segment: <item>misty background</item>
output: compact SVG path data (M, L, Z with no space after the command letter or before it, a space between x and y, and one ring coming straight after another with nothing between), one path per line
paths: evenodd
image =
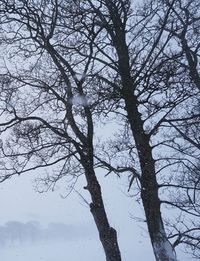
M34 190L34 179L38 173L29 173L31 174L13 178L4 183L0 184L0 206L1 210L0 221L0 226L1 234L5 232L5 237L1 236L1 247L0 248L2 261L23 261L27 260L32 261L38 260L47 261L75 261L86 260L91 261L95 258L96 261L104 261L105 259L103 250L99 240L98 235L89 207L82 197L87 197L83 188L85 184L84 179L80 177L76 190L65 198L64 197L67 193L64 185L60 185L52 192L39 193ZM129 196L127 194L127 177L116 178L112 175L105 178L100 172L99 177L102 186L102 190L111 224L117 229L119 238L119 243L121 247L123 260L130 261L136 260L147 261L154 261L154 258L147 231L146 224L142 219L143 213L142 207ZM181 261L188 261L188 258L182 253L183 249L178 253Z

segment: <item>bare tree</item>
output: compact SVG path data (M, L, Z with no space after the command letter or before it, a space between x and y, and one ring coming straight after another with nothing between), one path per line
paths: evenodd
M131 5L130 1L99 1L98 3L91 1L87 1L96 16L96 24L103 28L104 35L107 39L105 45L110 47L109 51L104 54L106 48L99 47L105 60L109 59L108 71L109 66L113 72L119 80L119 87L112 81L116 78L109 79L105 74L101 74L100 79L109 85L113 87L123 101L127 119L134 139L141 172L140 176L141 196L144 208L149 232L156 260L176 260L172 246L168 240L164 228L163 221L161 215L161 201L158 195L159 186L156 176L155 162L150 141L151 136L156 132L164 118L175 107L174 104L179 103L184 97L176 97L172 104L164 105L158 105L158 110L152 113L158 115L161 109L165 106L166 110L163 117L148 132L145 130L143 116L139 110L140 103L145 108L151 101L151 96L167 91L165 85L162 90L155 87L160 82L150 82L150 77L154 78L154 72L161 66L162 60L159 60L160 54L169 40L167 36L165 42L160 43L161 37L164 31L164 27L153 34L148 32L152 24L147 25L148 21L153 20L159 11L157 6L144 10L144 14L141 13L141 19L137 21L131 19L134 14L131 14ZM170 11L170 7L165 19L167 21ZM140 41L141 34L146 36ZM131 54L136 57L130 57ZM138 44L142 44L137 48ZM114 64L115 68L111 68Z
M88 42L84 30L81 34L81 21L87 19L87 13L77 17L79 10L76 1L63 2L56 1L1 1L1 32L2 48L5 48L4 65L1 72L1 121L0 125L2 138L1 149L1 159L7 158L7 162L1 164L1 182L16 174L20 175L31 170L46 168L49 175L44 179L47 186L51 186L58 180L67 175L72 175L75 180L84 173L87 183L85 188L90 192L91 200L90 209L99 232L99 236L105 252L107 261L121 260L116 231L109 224L104 206L100 185L95 174L93 154L94 148L93 144L94 126L93 119L94 103L87 98L90 92L89 84L93 77L86 78L85 75L91 72L94 66L91 60L92 54L92 42ZM89 46L88 50L83 50L88 57L77 56L79 50L85 49L83 43Z
M94 172L94 167L100 167L119 175L126 172L130 173L130 191L135 181L144 208L146 221L156 260L163 261L176 261L175 247L183 242L194 249L193 253L197 256L199 232L196 220L189 226L190 220L195 217L199 218L200 212L198 200L199 194L199 78L199 48L198 15L194 12L198 6L197 1L184 1L174 0L170 1L154 0L138 3L131 1L113 0L53 1L37 3L27 1L15 3L1 0L2 42L9 54L5 60L7 68L2 75L2 118L6 116L8 120L1 125L2 132L11 132L12 138L2 145L2 155L12 159L11 166L5 164L2 168L5 172L2 177L2 181L15 174L20 174L31 169L58 165L58 170L43 181L49 186L70 172L76 177L83 173L86 177L88 184L85 188L89 190L92 199L91 210L97 225L104 248L107 254L111 251L114 258L109 260L120 260L115 230L109 228L101 196L101 191ZM94 147L94 125L96 119L104 120L105 116L112 116L121 127L116 137L105 144L100 144L101 151ZM165 206L176 210L177 220L171 220ZM19 64L18 60L26 59L26 65ZM13 144L18 144L14 149ZM179 221L179 226L174 226Z
M199 217L199 205L193 202L188 201L188 190L198 192L197 186L190 186L186 181L183 186L179 183L183 176L180 169L184 166L191 167L198 158L198 152L199 142L197 137L199 128L199 114L198 109L195 113L191 112L198 104L199 95L198 88L194 88L194 84L198 87L197 82L191 73L191 65L183 66L183 51L177 51L173 45L175 35L166 29L173 16L178 1L168 1L163 5L163 1L150 1L140 7L135 11L135 7L131 1L108 1L85 1L85 8L91 9L94 14L92 22L101 32L101 37L104 41L95 41L96 47L99 51L99 55L93 58L97 64L105 65L105 69L98 73L99 84L102 88L101 92L102 98L106 97L113 106L109 111L116 113L120 119L129 125L133 140L129 140L129 144L124 145L125 137L123 141L114 142L110 145L115 147L114 152L106 161L98 158L100 165L105 167L110 172L121 173L129 170L133 175L131 182L136 178L139 183L141 197L145 212L147 224L156 260L176 260L174 249L175 245L170 242L164 226L164 220L161 214L161 206L168 205L190 215ZM112 166L110 161L115 153L124 151L124 146L132 158L137 157L139 166L138 170L134 167L135 162L126 161L126 166ZM192 142L193 138L189 135L185 135L184 124L189 128L194 127L193 135L197 138ZM177 196L169 198L172 188L183 191ZM178 170L179 175L174 175L173 167ZM181 142L177 141L177 134L181 134ZM183 137L187 147L182 146ZM189 62L186 54L185 63ZM189 104L194 105L188 110ZM95 34L95 29L90 32ZM165 192L166 186L169 193ZM159 152L164 149L164 153Z

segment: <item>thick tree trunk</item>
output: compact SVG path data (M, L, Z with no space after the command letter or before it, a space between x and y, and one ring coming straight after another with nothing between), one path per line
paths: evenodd
M116 48L118 54L119 72L121 76L122 84L122 93L125 103L125 108L127 112L127 117L132 131L133 137L135 141L140 163L141 171L141 196L146 217L147 224L150 237L155 257L157 261L176 261L176 256L170 243L166 235L162 219L160 208L160 200L158 194L158 186L156 178L155 163L153 159L152 152L148 135L145 134L143 126L143 122L141 118L141 115L138 110L138 102L134 94L134 83L131 77L130 71L129 60L128 48L126 44L125 35L122 30L116 28L117 32L114 41Z
M176 256L170 243L167 237L165 232L161 214L160 205L160 200L158 194L158 186L156 178L155 163L152 155L152 151L149 142L149 137L145 133L143 127L143 123L137 108L135 98L130 98L129 94L125 99L126 106L128 117L136 144L137 149L142 173L141 178L141 196L145 212L147 224L155 257L157 261L173 261L177 260Z
M90 205L90 209L96 224L99 233L99 237L104 249L106 257L106 261L121 261L121 256L118 244L117 237L117 233L115 229L111 227L110 227L107 216L105 210L102 197L101 188L99 184L94 171L92 167L86 166L85 171L87 182L88 183L86 188L90 193L92 201Z

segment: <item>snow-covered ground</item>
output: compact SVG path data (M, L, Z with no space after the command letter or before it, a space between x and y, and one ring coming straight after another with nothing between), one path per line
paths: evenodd
M82 241L53 242L47 243L43 243L31 245L15 246L4 247L3 249L0 249L1 254L0 255L0 260L5 261L78 261L82 260L93 261L95 256L95 261L101 261L105 259L102 251L101 246L90 240L84 242Z
M38 243L31 245L6 246L6 247L0 249L0 260L3 261L82 261L104 261L105 257L100 244L92 239L83 241L70 241L60 242ZM144 261L155 261L154 257L151 253L151 249L144 244L142 244L139 248L135 250L135 253L129 253L132 251L123 252L122 260L127 261L137 260ZM193 260L183 255L179 255L179 260L184 261ZM132 242L129 242L128 248L130 248Z
M9 182L2 183L0 186L0 205L1 209L0 226L4 226L7 222L12 220L25 223L34 220L38 221L42 227L47 227L50 222L60 222L69 225L69 238L65 241L53 241L47 242L39 240L37 243L20 245L19 243L14 246L8 246L0 247L0 261L96 261L105 261L105 256L102 247L98 238L97 230L88 207L79 196L75 192L64 200L60 195L60 190L53 193L52 192L40 194L34 192L30 184L30 177L27 175L22 177L13 179ZM135 202L133 198L127 196L126 192L127 190L126 182L122 179L116 179L111 176L105 178L102 175L101 180L103 194L105 201L105 205L111 225L118 231L119 243L123 261L153 261L155 260L147 231L145 222L138 222L131 217L143 217L143 212L142 207ZM192 260L191 258L182 253L178 253L179 260L184 261ZM86 192L82 188L85 184L83 183L80 187L80 192Z

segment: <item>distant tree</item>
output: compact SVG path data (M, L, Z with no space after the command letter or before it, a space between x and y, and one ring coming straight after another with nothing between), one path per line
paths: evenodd
M7 243L16 244L21 244L23 243L25 239L24 234L25 236L25 225L22 223L18 221L9 221L5 224L5 228L6 234Z
M26 240L32 242L32 243L35 242L40 239L41 235L41 230L39 226L39 223L36 221L30 221L24 224L25 229L24 230L24 235L23 235Z

